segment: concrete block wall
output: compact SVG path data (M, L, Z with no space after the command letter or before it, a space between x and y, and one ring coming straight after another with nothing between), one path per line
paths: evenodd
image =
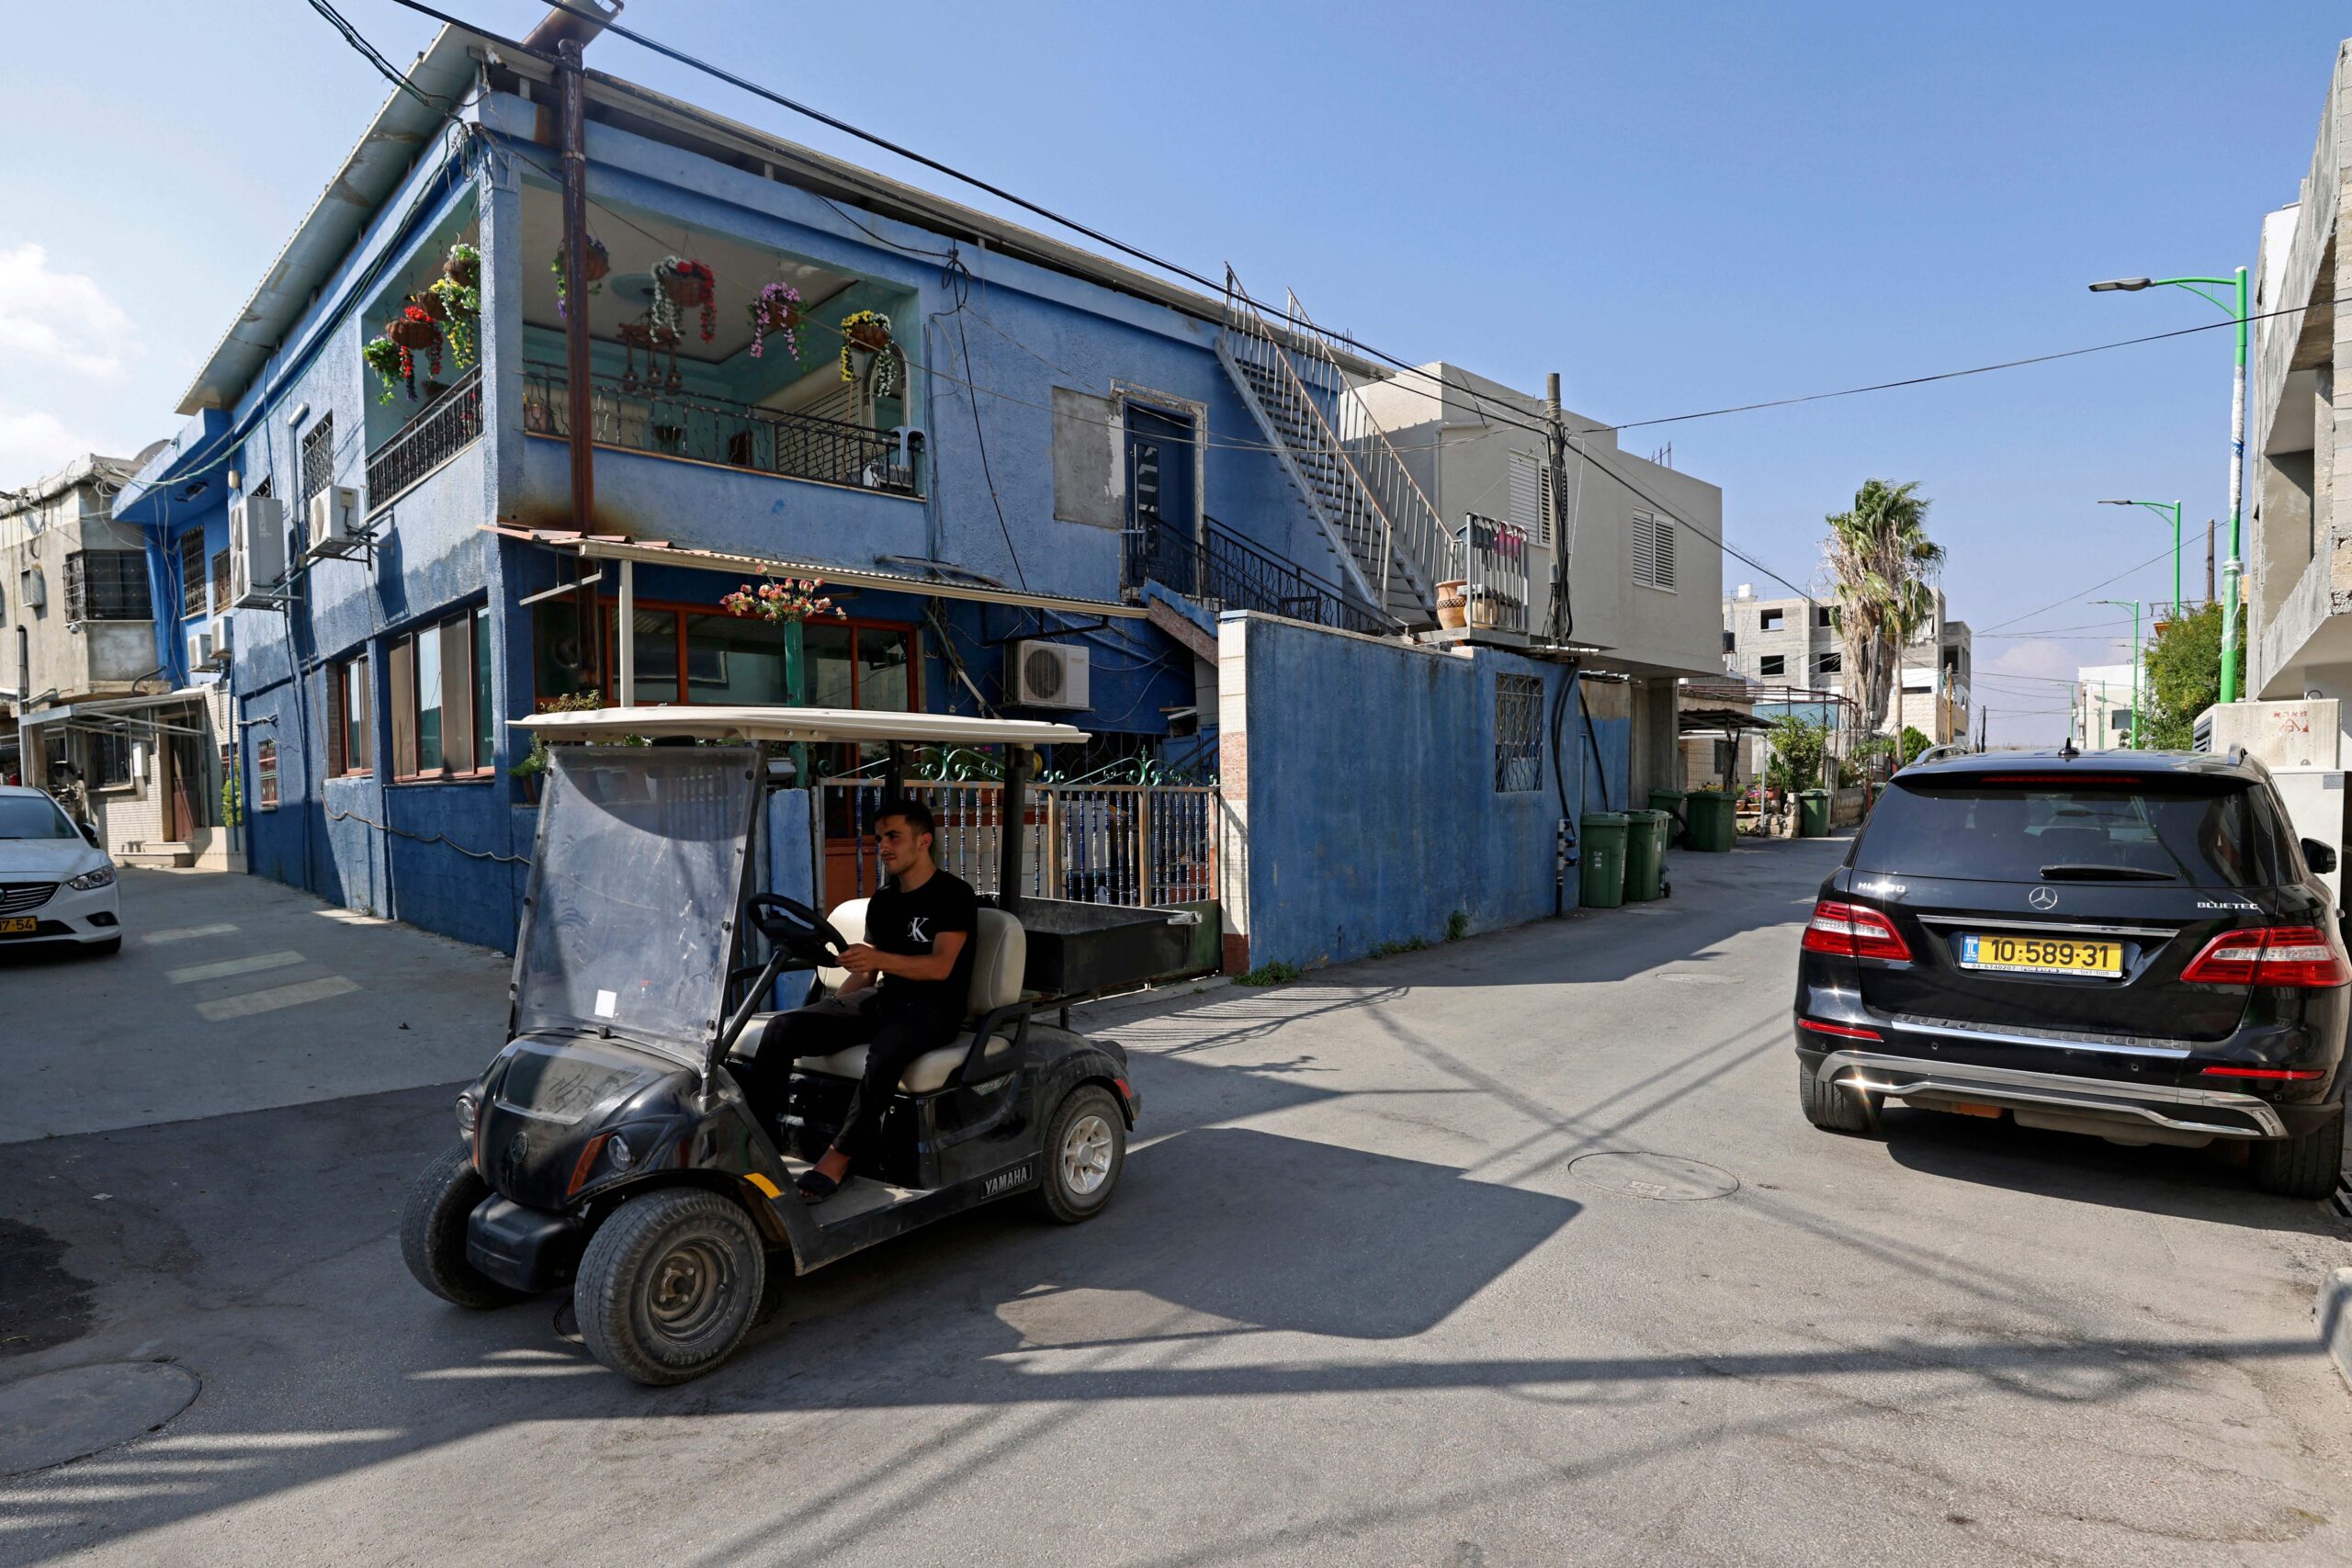
M1443 939L1455 917L1473 932L1554 914L1556 829L1583 792L1571 781L1564 791L1553 760L1552 719L1566 670L1501 651L1439 652L1235 612L1220 618L1221 794L1237 830L1220 878L1230 969L1280 961L1307 966L1362 957L1384 942ZM1508 793L1497 791L1497 677L1528 675L1542 682L1539 788ZM1579 716L1571 705L1559 712L1560 754L1576 780L1583 764Z

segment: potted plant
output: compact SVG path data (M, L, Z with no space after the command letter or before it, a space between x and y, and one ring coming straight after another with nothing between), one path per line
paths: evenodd
M839 618L846 618L846 610L816 592L822 586L820 579L786 579L781 581L770 581L756 588L747 583L721 599L720 607L730 615L789 624L829 614Z
M445 276L466 289L478 291L481 276L481 256L477 247L461 242L451 246L444 262Z
M585 238L586 292L593 295L601 292L604 280L610 272L609 255L604 244L592 234ZM563 316L567 306L568 284L565 250L559 248L549 268L557 278L559 315Z
M403 370L404 352L387 336L379 336L364 343L361 354L363 363L379 376L381 382L380 402L389 403L406 378ZM410 393L414 396L412 384Z
M1466 580L1450 580L1437 582L1435 607L1439 624L1442 628L1455 629L1464 626L1466 616Z
M526 804L539 804L543 776L552 761L548 743L543 734L534 731L530 751L509 767L509 774L521 782ZM542 699L536 705L536 711L545 713L592 711L603 705L600 692L593 688L580 692Z
M679 330L679 311L693 307L699 310L699 330L703 342L711 342L715 334L715 274L707 264L673 254L664 258L652 271L657 288L650 308L654 326Z
M446 276L430 285L424 295L429 314L435 312L448 344L456 369L464 370L473 363L475 353L475 318L479 315L480 299L478 288L457 282L455 278Z
M762 357L764 339L771 334L782 335L786 353L797 361L799 352L797 340L797 328L801 319L799 290L781 281L765 284L749 308L752 336L749 354L755 358Z
M869 355L874 368L874 393L876 397L887 396L896 389L899 354L894 343L890 317L879 311L862 310L843 318L838 327L842 338L840 364L842 380L855 383L862 368L855 356L861 351Z

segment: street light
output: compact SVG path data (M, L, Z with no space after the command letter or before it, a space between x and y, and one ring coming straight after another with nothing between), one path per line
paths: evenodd
M2134 615L2134 630L2132 643L2132 750L2145 750L2141 714L2141 670L2142 648L2139 630L2143 604L2139 600L2124 601L2109 599L2091 602L2099 604L2132 608Z
M2177 622L2182 614L2181 543L2182 534L2182 502L2178 501L2168 502L2132 500L2100 500L2098 504L2122 506L2136 506L2148 509L2161 516L2169 514L2173 531L2173 556L2174 576L2173 616Z
M2101 281L2088 286L2093 292L2138 291L2154 287L2180 287L2199 296L2229 314L2235 325L2230 497L2231 520L2228 554L2222 569L2226 585L2222 637L2219 701L2225 704L2238 700L2239 671L2237 648L2242 547L2241 530L2245 446L2249 305L2248 271L2241 265L2231 277L2190 276L2159 279L2141 277ZM2205 291L2208 287L2233 289L2231 303Z

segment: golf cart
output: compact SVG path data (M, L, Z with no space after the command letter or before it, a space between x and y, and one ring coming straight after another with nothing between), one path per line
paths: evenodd
M812 1207L795 1180L829 1146L864 1062L864 1047L797 1063L783 1105L756 1114L729 1068L783 1039L779 976L814 969L807 1000L844 981L838 957L863 935L864 900L824 913L760 886L772 751L798 744L888 742L895 795L900 744L1003 747L1003 823L1022 824L1027 749L1086 739L1070 726L918 714L790 708L663 707L548 714L520 720L553 745L514 960L508 1044L456 1101L459 1142L421 1174L402 1218L403 1258L421 1284L457 1305L484 1309L568 1284L585 1346L605 1365L645 1384L676 1383L708 1371L735 1349L780 1280L982 1202L1025 1195L1051 1220L1076 1224L1102 1211L1116 1185L1138 1106L1121 1046L1043 1023L1034 1014L1061 998L1029 985L1031 976L1100 975L1105 952L1166 971L1189 941L1163 911L1065 905L1034 942L1023 914L1058 902L1022 897L1022 831L1004 831L997 905L979 911L967 1029L954 1043L912 1063L841 1190Z

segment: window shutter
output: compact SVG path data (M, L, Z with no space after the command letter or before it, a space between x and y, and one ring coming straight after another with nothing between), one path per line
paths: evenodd
M344 692L346 668L343 663L330 663L325 670L325 717L329 777L338 776L349 771L349 760L346 754Z
M1654 585L1663 589L1672 590L1677 587L1675 523L1671 517L1656 517L1650 522L1654 536L1652 549Z
M1554 544L1555 522L1556 504L1553 472L1548 464L1540 468L1542 531L1538 542L1548 547Z
M1529 538L1542 544L1549 544L1549 531L1546 524L1542 465L1535 457L1519 452L1508 454L1508 472L1510 520Z
M413 639L404 637L390 646L388 666L393 754L393 773L395 777L413 777L418 773L415 726L414 652Z
M470 773L476 765L473 759L471 646L470 615L445 622L433 633L441 638L443 757L445 769L452 774Z
M1634 513L1631 521L1631 537L1634 581L1640 585L1654 585L1656 563L1654 536L1649 517L1645 513Z

